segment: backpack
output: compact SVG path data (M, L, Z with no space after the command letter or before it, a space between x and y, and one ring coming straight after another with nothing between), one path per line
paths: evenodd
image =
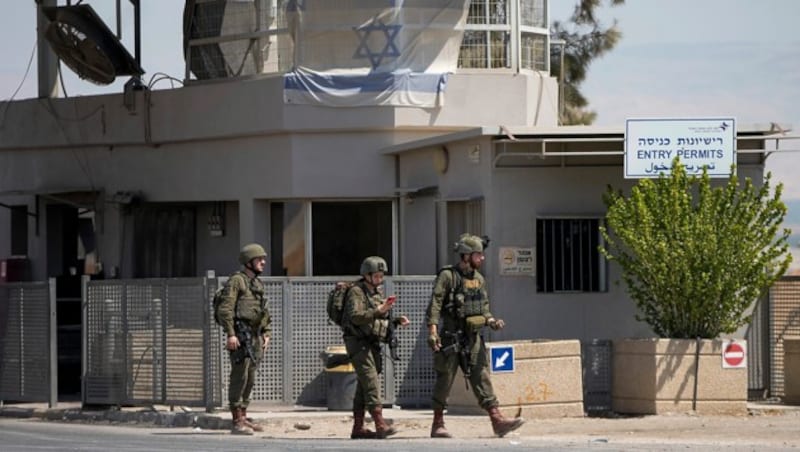
M340 327L342 326L342 322L344 310L344 305L348 291L357 283L355 282L345 282L341 281L336 283L335 287L328 293L326 307L327 312L330 322Z
M219 288L215 292L212 300L213 316L215 323L220 326L224 326L221 321L219 317L219 307L222 303L224 296L228 291L230 282L233 276L232 274L225 283Z

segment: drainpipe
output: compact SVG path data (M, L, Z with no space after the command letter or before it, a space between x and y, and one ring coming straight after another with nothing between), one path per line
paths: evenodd
M57 0L41 0L37 2L37 54L38 58L37 62L38 74L38 98L55 98L59 96L58 79L58 59L45 38L45 31L50 21L44 15L42 11L42 7L53 7L57 6Z

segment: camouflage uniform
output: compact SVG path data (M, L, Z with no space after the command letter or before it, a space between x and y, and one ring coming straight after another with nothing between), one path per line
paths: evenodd
M436 279L431 299L426 312L427 325L438 325L442 323L440 332L442 351L434 354L434 366L436 373L436 380L433 393L433 409L446 409L448 397L459 366L459 349L463 344L455 344L459 339L463 339L469 347L470 386L481 407L485 409L498 405L489 376L487 351L479 328L469 328L464 315L465 303L475 305L474 316L483 316L482 323L493 317L490 311L485 279L477 270L469 274L463 274L455 267L440 272ZM463 302L455 301L456 306L448 307L449 297L455 287L457 298L463 298ZM463 294L458 293L456 286L463 286ZM467 336L460 338L459 333Z
M388 341L391 303L385 302L379 288L384 274L389 270L384 259L378 256L371 256L364 259L360 268L361 279L346 292L342 325L343 337L348 355L354 366L356 372L357 382L353 405L353 427L350 439L365 439L376 438L383 439L394 434L398 431L384 419L382 413L382 402L379 375L382 371L381 342ZM364 427L365 408L369 410L375 425L375 433Z
M271 337L271 317L269 313L263 283L256 277L251 279L243 272L237 272L231 276L218 312L225 332L228 336L237 335L240 339L241 345L238 350L230 351L231 365L228 396L231 408L247 408L249 404L257 367L263 356L262 343L262 336Z
M435 351L434 364L436 375L432 402L434 414L431 430L431 438L452 438L451 434L445 428L444 415L450 391L459 367L462 369L479 404L489 415L495 435L502 437L524 424L523 418L506 419L499 410L499 404L493 390L488 368L488 357L481 331L485 325L495 330L503 329L505 322L501 319L495 319L490 311L485 279L478 271L484 259L484 252L489 242L488 237L479 237L466 233L454 244L454 251L462 257L459 265L442 269L437 276L426 314L429 335L428 344Z
M371 410L382 404L381 390L379 376L382 370L381 341L385 339L388 328L388 321L386 317L381 318L376 308L383 302L382 296L377 290L373 293L369 293L365 284L359 282L348 291L345 301L345 309L343 323L344 340L348 355L353 363L358 380L353 404L354 409L361 410L366 409Z

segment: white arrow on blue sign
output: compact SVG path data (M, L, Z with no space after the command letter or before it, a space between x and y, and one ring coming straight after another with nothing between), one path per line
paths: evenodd
M514 348L510 345L505 346L490 347L491 373L514 372Z

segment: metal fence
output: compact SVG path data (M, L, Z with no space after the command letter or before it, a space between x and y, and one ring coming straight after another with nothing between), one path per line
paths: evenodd
M82 331L82 400L85 404L114 405L161 404L217 407L226 404L229 363L224 346L224 336L211 315L213 293L226 279L187 278L90 281L84 279ZM308 277L291 278L263 277L273 320L273 335L266 358L261 366L252 396L252 400L307 405L325 405L329 384L323 357L327 346L343 344L339 329L328 322L325 305L328 292L337 281L356 277ZM0 401L48 401L55 406L57 382L55 280L49 282L0 283ZM397 313L410 317L411 325L398 331L401 359L398 363L387 362L383 376L384 401L402 406L429 406L434 377L431 352L427 349L424 315L432 287L433 276L393 276L385 280L385 293L398 295ZM786 277L774 285L767 300L756 306L748 332L748 385L751 400L783 396L783 336L800 334L800 277ZM611 350L609 341L597 340L582 343L584 405L587 412L610 410L611 373Z
M213 292L228 279L187 278L96 281L85 281L83 322L84 372L83 401L87 404L134 404L151 403L197 405L211 407L222 405L227 398L227 376L231 367L224 348L224 336L210 315ZM267 355L260 368L251 396L252 400L310 405L325 405L327 397L327 375L324 369L323 353L330 346L343 344L340 330L328 321L325 306L328 293L337 281L356 277L337 278L329 277L288 278L267 277L261 279L265 284L272 321L272 337ZM411 319L413 325L398 332L402 360L397 363L387 362L383 376L384 398L388 403L419 405L428 403L433 382L432 359L419 338L424 334L423 315L432 287L433 277L391 277L385 283L386 293L396 293L401 301L397 308Z
M769 396L774 397L783 397L785 385L784 376L784 354L783 339L787 336L800 336L800 276L785 277L775 283L770 292L769 315L769 339L770 365L770 389Z
M343 345L341 330L329 322L325 307L328 293L339 280L355 280L357 277L306 277L288 278L268 277L263 279L269 299L273 333L268 352L258 374L251 398L255 400L312 405L325 405L327 397L328 376L324 368L324 353L328 346ZM429 404L433 383L432 359L424 341L424 312L432 289L433 277L395 276L385 279L385 293L398 295L397 314L408 315L411 325L398 331L399 346L401 360L396 363L387 360L382 378L385 402L408 406ZM231 366L226 358L221 363L222 375L227 375ZM219 355L225 357L224 343L219 340ZM220 386L220 397L224 397L228 387ZM224 284L224 279L220 278L217 284Z
M57 403L57 377L55 279L45 282L9 283L0 284L0 401L48 402L51 407Z
M213 399L213 387L219 384L217 366L220 359L215 359L210 346L214 329L209 327L206 303L209 291L203 278L183 278L179 279L158 279L85 281L83 311L83 386L82 395L84 404L123 404L156 403L212 406L220 402Z

